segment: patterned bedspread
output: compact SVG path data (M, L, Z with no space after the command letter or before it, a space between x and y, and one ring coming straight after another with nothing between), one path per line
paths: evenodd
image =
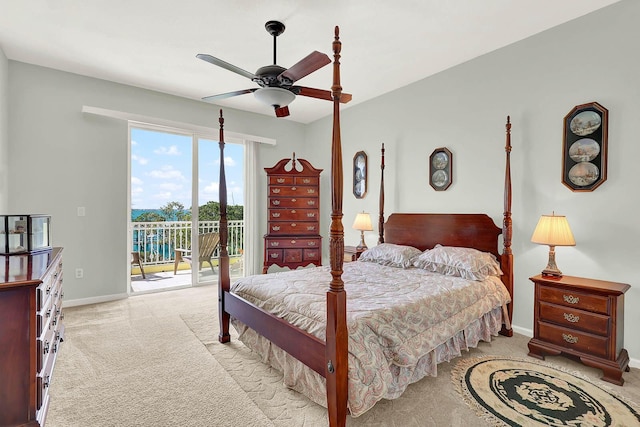
M460 354L460 348L474 347L479 340L488 340L500 330L502 308L511 298L498 277L491 277L484 281L475 281L433 273L417 268L402 269L365 262L345 263L343 278L347 295L347 318L349 334L349 407L352 416L359 416L381 399L391 399L399 397L408 385L427 375L435 375L435 365L443 359L447 360ZM232 292L322 339L325 333L326 294L331 277L329 266L246 277L232 285ZM326 405L324 379L239 322L233 321L244 343L262 355L263 360L283 372L287 385L305 394L318 403Z

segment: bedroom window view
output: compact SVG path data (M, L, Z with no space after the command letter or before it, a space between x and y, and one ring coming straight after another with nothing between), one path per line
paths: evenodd
M152 129L131 127L131 193L130 216L131 262L131 292L151 292L216 282L218 273L219 231L220 210L218 201L219 179L218 141L198 138L194 135L170 133ZM227 183L229 197L228 218L230 222L228 247L234 273L241 276L244 232L243 209L243 145L227 143L225 149L225 167L229 176Z

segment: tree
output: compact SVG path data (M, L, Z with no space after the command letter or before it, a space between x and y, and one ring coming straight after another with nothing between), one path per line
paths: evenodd
M163 216L156 212L145 212L132 220L135 222L155 222L166 221L166 220Z
M183 204L179 202L169 202L160 208L161 211L166 220L171 221L182 221L186 220L187 214Z

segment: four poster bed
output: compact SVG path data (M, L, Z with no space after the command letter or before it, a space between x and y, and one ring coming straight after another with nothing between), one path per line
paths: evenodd
M363 253L359 261L343 264L344 235L342 221L343 173L339 112L341 92L339 30L336 26L333 44L333 130L331 154L331 189L330 266L252 276L239 280L231 287L229 270L226 184L224 162L220 162L220 193L219 342L230 341L229 326L232 321L242 341L283 373L288 385L327 407L330 426L344 426L348 412L357 417L379 400L399 397L408 385L427 375L435 375L437 363L459 356L460 350L475 347L480 340L489 341L497 333L512 336L513 258L511 251L510 123L507 118L505 189L503 227L497 227L489 216L482 214L393 214L384 222L384 145L382 149L379 230L379 245ZM220 120L220 159L225 158L222 110ZM502 233L503 251L499 253L499 237Z

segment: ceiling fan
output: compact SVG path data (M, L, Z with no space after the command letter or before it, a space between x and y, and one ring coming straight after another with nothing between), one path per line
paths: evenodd
M207 54L197 54L198 58L248 78L258 84L259 88L245 89L201 98L206 101L215 101L253 92L257 99L273 107L277 117L285 117L289 115L288 105L294 100L297 95L326 100L333 100L331 91L294 85L295 82L332 62L326 54L315 51L287 69L276 64L276 55L277 37L284 32L285 28L283 23L271 20L265 24L266 31L273 36L273 65L262 66L254 74L222 60ZM352 95L341 93L341 103L347 103L352 99Z

